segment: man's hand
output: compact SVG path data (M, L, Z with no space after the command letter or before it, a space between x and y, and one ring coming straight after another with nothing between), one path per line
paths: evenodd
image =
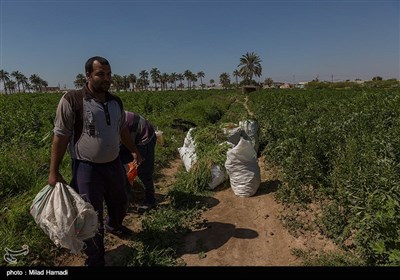
M63 177L58 171L57 173L53 174L54 173L50 173L48 179L48 184L53 187L55 186L57 182L62 182L60 183L66 184L66 182Z
M141 156L139 152L135 152L137 153L132 153L132 155L134 159L137 163L138 167L144 160Z

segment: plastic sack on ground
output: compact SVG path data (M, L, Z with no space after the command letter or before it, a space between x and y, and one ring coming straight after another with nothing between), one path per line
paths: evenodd
M228 179L228 175L227 175L226 171L222 170L222 168L218 165L212 165L211 169L211 173L212 177L211 182L208 183L210 189L214 189L215 188L219 185L221 184Z
M225 167L228 173L232 190L234 191L235 195L242 197L249 197L255 194L258 189L261 182L260 170L258 165L257 156L251 142L242 138L241 139L238 144L233 148L227 151L227 159L225 163Z
M178 151L180 155L182 161L183 161L186 171L189 172L192 167L196 162L197 158L195 150L195 143L193 137L191 136L191 132L192 132L194 128L190 128L185 137L183 146L178 148Z
M197 159L196 153L194 148L183 147L179 147L178 150L181 158L184 164L186 171L189 172L193 165L196 163Z
M36 222L57 246L60 246L68 249L75 254L79 252L83 249L84 244L83 240L91 238L95 235L98 230L98 221L97 214L94 210L93 206L89 203L84 201L70 186L57 182L54 188L49 185L45 186L36 196L30 208L30 212Z
M257 121L253 120L245 120L239 122L239 126L243 131L242 135L246 140L250 140L256 152L258 152L259 146L259 126Z
M243 132L242 128L237 125L233 123L227 123L229 124L224 124L222 128L223 132L226 137L227 141L235 145L237 145L239 142Z
M213 189L224 182L228 179L228 175L227 171L223 168L221 168L221 166L215 164L211 166L211 176L212 174L211 182L208 183L210 189ZM228 141L225 141L225 142L218 144L221 145L225 144L229 146L229 148L233 148L235 145L232 143Z
M183 147L190 148L196 149L195 148L195 142L191 134L192 132L195 128L190 128L185 137Z

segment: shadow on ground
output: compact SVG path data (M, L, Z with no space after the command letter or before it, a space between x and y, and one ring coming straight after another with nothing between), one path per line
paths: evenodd
M126 262L126 258L130 253L132 249L132 248L124 244L106 252L105 257L106 266L113 266L117 265L119 266L124 263Z
M255 195L254 196L266 195L267 194L276 192L279 187L282 183L280 180L272 180L270 181L266 181L261 183Z
M205 253L212 250L216 249L224 245L230 238L251 239L258 237L258 233L254 230L241 228L237 228L232 224L217 222L208 222L206 228L199 230L193 231L185 237L185 246L179 253L180 256L186 254L194 254Z

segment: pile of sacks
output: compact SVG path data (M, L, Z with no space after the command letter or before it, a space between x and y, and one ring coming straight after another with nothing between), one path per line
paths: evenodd
M259 146L259 142L258 137L259 127L257 122L253 120L246 120L239 122L239 125L233 124L227 124L222 127L224 135L226 136L226 141L231 147L227 152L227 158L223 169L218 165L212 165L211 169L212 179L208 184L210 189L213 189L225 181L229 178L231 187L235 195L242 197L249 197L255 194L259 187L261 181L260 172L257 159L257 154ZM177 149L184 164L186 171L190 170L197 160L196 151L196 144L191 134L194 128L191 128L185 137L183 146Z

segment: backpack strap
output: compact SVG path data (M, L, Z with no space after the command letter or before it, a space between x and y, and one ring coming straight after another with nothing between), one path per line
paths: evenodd
M86 87L81 88L83 89L71 91L66 94L65 97L70 103L74 112L75 117L74 126L74 145L79 139L83 131L84 121L84 113L83 104L85 96L87 90ZM121 112L123 112L123 107L122 100L118 97L114 95L110 94L109 95L109 100L115 100L118 104L120 108Z
M82 91L78 91L75 96L74 105L75 118L74 129L74 145L79 139L83 131L84 122L83 105L83 93Z
M65 94L64 97L69 103L72 108L74 112L74 123L73 134L74 138L73 140L74 144L77 142L80 137L82 133L83 127L83 90L81 89L82 90L77 90L71 91Z

